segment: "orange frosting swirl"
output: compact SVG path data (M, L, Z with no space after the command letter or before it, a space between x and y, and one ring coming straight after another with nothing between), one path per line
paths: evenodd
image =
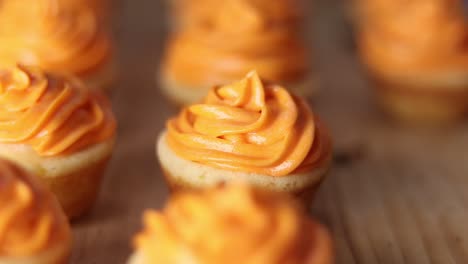
M11 257L30 256L41 252L49 248L55 243L64 243L64 241L70 241L70 231L67 221L54 197L37 183L33 178L24 171L6 161L0 160L0 257Z
M242 186L234 186L205 191L201 193L184 193L174 197L165 208L163 212L147 212L144 217L145 230L135 238L135 244L138 250L145 256L146 264L157 263L193 263L216 264L222 263L231 264L237 263L256 264L312 264L317 263L326 264L331 263L330 242L327 233L319 226L306 217L300 209L288 198L275 194L258 191Z
M296 19L299 15L294 12L296 6L293 1L239 1L228 0L211 5L203 5L198 9L209 8L210 12L195 11L203 14L198 22L192 23L175 34L169 43L165 59L165 74L183 84L195 86L203 86L234 81L240 78L252 69L256 69L266 79L278 82L294 82L303 79L308 71L307 54L300 35L300 30Z
M93 11L96 18L100 26L102 25L107 26L108 21L107 20L110 14L110 5L109 0L59 0L61 6L64 9L68 8L73 9L82 10L84 9Z
M190 27L194 26L196 27L205 24L209 24L216 14L226 6L235 6L238 4L244 5L246 3L256 8L259 13L260 11L264 19L270 23L281 24L287 23L296 24L301 20L301 13L298 7L299 3L295 0L278 0L274 1L264 0L229 0L225 1L211 0L174 0L173 6L174 12L182 26Z
M60 71L71 73L84 77L96 71L111 58L111 45L109 37L102 27L97 15L97 11L89 4L85 4L79 1L37 0L33 1L17 0L13 1L2 1L0 11L0 65L11 66L19 62L26 65L38 65L47 70Z
M362 26L360 43L362 52L366 61L376 70L386 73L397 73L401 74L438 72L442 71L453 72L465 72L468 68L468 29L463 13L462 2L458 0L415 0L411 1L395 0L378 0L366 1L362 0L360 4L363 6L365 22Z
M8 70L0 70L0 143L29 145L41 156L52 156L76 152L95 144L103 142L115 136L116 123L107 100L101 93L90 91L81 82L46 73L34 67L19 66Z
M109 0L59 0L60 4L69 6L72 8L76 7L80 8L84 7L86 8L90 8L95 12L98 17L108 12L109 6Z
M213 88L201 104L196 104L183 109L178 116L168 121L167 126L167 141L172 150L179 156L189 160L207 165L229 170L252 172L274 176L282 176L323 165L323 161L330 155L330 140L322 125L317 119L304 101L289 94L286 89L276 85L263 84L256 72L251 72L242 81L230 85Z

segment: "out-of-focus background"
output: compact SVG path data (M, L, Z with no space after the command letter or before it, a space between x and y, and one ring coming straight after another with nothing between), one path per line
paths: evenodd
M344 4L337 0L316 0L308 2L306 33L313 54L311 58L320 81L320 92L312 103L314 108L329 127L335 143L335 165L319 192L312 214L329 227L335 240L337 264L367 263L371 264L380 263L468 263L468 128L466 122L444 127L421 127L399 124L386 117L375 104L356 54L350 25L346 21ZM74 224L75 238L72 264L124 263L131 252L131 237L140 228L141 214L145 208L161 208L168 193L155 157L154 143L157 135L163 128L168 117L175 113L175 109L164 99L156 84L156 76L167 32L164 12L166 7L163 1L147 0L113 0L112 5L115 12L114 25L120 70L113 96L114 108L119 121L119 141L98 203L91 214Z

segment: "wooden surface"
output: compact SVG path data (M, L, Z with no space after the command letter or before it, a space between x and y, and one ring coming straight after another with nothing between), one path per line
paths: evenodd
M314 215L331 228L336 244L337 263L349 264L358 263L438 263L442 264L468 263L468 125L462 125L440 129L403 126L393 123L380 113L374 104L349 40L349 36L335 1L323 0L314 9L313 22L308 23L309 37L316 52L314 60L321 83L321 93L314 102L315 108L327 123L335 140L336 164L320 191L313 210ZM163 128L165 119L175 112L162 97L155 84L155 74L161 55L165 34L162 2L154 0L114 0L116 15L115 27L121 73L115 86L114 101L115 111L120 122L119 141L98 204L90 215L74 224L75 240L72 264L124 264L131 251L130 238L140 227L141 212L146 208L160 208L167 197L167 190L155 158L154 143L157 134Z

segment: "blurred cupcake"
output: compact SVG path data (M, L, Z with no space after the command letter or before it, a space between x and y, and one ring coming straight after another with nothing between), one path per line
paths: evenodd
M98 4L89 4L90 0L64 0L60 1L54 0L44 0L26 1L6 0L1 2L0 15L0 65L4 67L15 65L19 63L26 65L36 65L46 70L76 75L85 82L89 88L108 89L113 81L115 66L113 62L111 42L108 34L98 14Z
M61 4L66 5L70 5L72 9L73 8L90 8L95 14L97 19L102 22L107 22L107 18L108 18L111 12L111 7L109 1L110 0L58 0Z
M329 168L332 150L329 135L321 123L303 100L290 94L281 86L263 83L255 72L251 72L241 81L230 85L213 88L202 103L189 106L181 110L180 114L167 122L167 130L161 134L157 143L157 153L168 183L172 190L199 188L214 186L221 182L242 181L266 190L293 193L306 201L310 201Z
M71 247L71 233L69 225L59 205L53 196L37 182L35 178L16 166L4 160L0 160L0 263L5 264L18 264L22 263L33 264L62 264L67 263L70 255Z
M160 263L173 264L177 263L230 264L242 263L251 264L333 264L331 240L326 229L305 215L303 211L288 197L260 191L241 186L231 186L197 193L184 193L172 198L162 212L149 211L144 216L145 229L135 238L135 251L128 264L153 264Z
M194 24L199 24L204 23L205 20L209 18L214 10L218 10L221 6L225 4L224 1L210 0L167 0L169 4L170 18L170 28L175 31L179 30L183 30L185 27L189 27Z
M197 0L185 7L190 15L183 15L187 19L191 18L191 22L181 22L184 26L170 37L166 50L160 74L160 82L163 90L173 101L179 104L188 104L201 100L213 85L229 83L239 79L252 69L256 69L263 78L284 85L299 94L307 94L312 91L311 82L311 75L308 63L306 49L300 35L300 16L296 2L288 0L273 1L257 0L238 0L219 1L214 5L202 4L211 0Z
M468 109L468 29L463 13L462 2L455 0L446 1L438 0L378 0L368 1L361 0L362 8L365 12L365 22L361 25L359 39L360 50L363 60L367 67L383 105L388 112L400 119L419 122L444 122L456 120L465 115Z
M90 208L96 198L104 170L113 150L116 123L110 105L104 95L98 92L91 91L79 81L44 72L34 67L27 67L20 66L7 70L0 70L0 156L14 161L23 166L36 175L48 186L57 197L68 216L72 218L80 215Z

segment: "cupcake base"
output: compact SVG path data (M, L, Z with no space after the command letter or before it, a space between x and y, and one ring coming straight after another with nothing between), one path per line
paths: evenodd
M226 170L214 168L201 164L186 160L177 156L168 146L165 139L165 132L160 137L157 144L157 152L162 169L164 173L165 179L171 191L176 192L184 190L208 188L229 182L242 182L247 183L257 188L274 192L288 193L298 198L306 206L312 202L316 192L327 173L331 160L331 156L318 168L310 172L294 174L286 176L278 177L253 173L228 171Z
M198 190L205 188L211 187L224 184L228 182L237 182L242 180L228 179L220 180L215 183L206 185L194 184L189 181L184 181L182 177L169 173L167 170L163 169L163 173L165 181L168 186L171 193L175 193L187 191ZM288 193L299 200L303 204L307 206L308 205L313 202L317 191L322 183L322 179L314 184L309 186L305 186L296 190L282 190L274 188L271 188L271 186L258 184L253 184L256 188L272 192L284 192ZM251 185L253 183L247 182ZM325 177L325 175L322 176Z
M468 112L468 81L465 86L461 85L442 85L426 87L422 85L397 83L388 81L382 78L374 77L372 79L373 84L376 88L376 93L381 105L386 112L395 119L411 123L419 123L436 124L453 123L465 117Z
M197 87L180 84L171 78L167 76L159 75L157 79L162 92L169 100L173 104L178 107L189 104L198 102L203 99L211 88L212 87Z
M223 85L219 84L204 85L203 87L191 86L177 82L175 78L163 74L158 77L158 82L162 91L171 102L177 106L181 106L195 103L201 101L207 94L214 85ZM299 96L310 98L316 93L318 85L317 77L312 74L310 74L300 81L284 84L291 92Z
M97 197L107 163L111 156L114 143L113 139L106 142L102 143L80 152L66 156L50 157L41 157L33 150L28 146L24 145L6 144L0 144L0 157L13 161L38 177L52 192L55 196L69 219L75 219L87 212L93 205Z
M97 199L101 184L105 169L107 165L109 158L106 158L97 163L81 169L81 170L57 177L45 177L41 179L45 184L54 194L62 207L66 215L69 219L73 219L77 218L91 209Z

